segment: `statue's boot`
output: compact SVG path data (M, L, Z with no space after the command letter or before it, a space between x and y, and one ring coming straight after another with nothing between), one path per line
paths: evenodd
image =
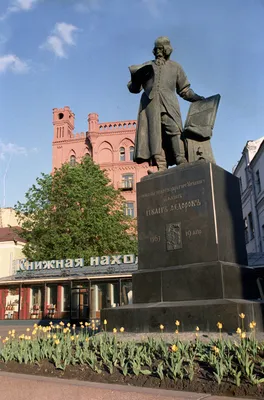
M160 154L162 155L155 155L155 159L157 166L159 172L161 172L167 169L167 164L165 154Z
M175 160L176 165L180 165L186 163L187 163L187 159L185 157L185 151L184 144L184 140L182 139L180 134L176 134L172 136L171 137L171 142L173 154L174 154Z
M155 160L157 165L158 171L159 172L161 172L167 170L167 164L165 154L163 156L163 154L161 155L155 155ZM155 173L154 171L148 170L147 172L149 175Z
M187 163L187 161L185 157L183 156L178 156L174 157L176 158L176 165L179 165Z

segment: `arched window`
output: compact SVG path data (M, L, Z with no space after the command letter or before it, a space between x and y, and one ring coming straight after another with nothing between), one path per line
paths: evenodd
M120 147L119 154L120 161L125 161L125 148L124 147Z
M71 166L75 166L76 164L76 156L75 155L71 155L70 158L70 164Z
M131 161L133 161L134 153L134 146L130 146L129 151L130 162Z

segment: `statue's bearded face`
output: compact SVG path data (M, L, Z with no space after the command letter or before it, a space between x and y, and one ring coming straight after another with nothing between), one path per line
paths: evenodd
M154 52L156 58L164 58L164 47L161 45L159 45L155 47Z

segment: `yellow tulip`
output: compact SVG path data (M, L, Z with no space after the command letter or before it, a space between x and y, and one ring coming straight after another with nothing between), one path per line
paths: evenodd
M72 325L69 323L67 323L67 327L70 327Z
M178 335L179 332L176 328L175 333L176 334Z
M76 338L74 336L71 336L71 341L72 341Z
M245 315L246 314L243 313L239 314L239 317L242 319L246 318L245 317Z
M86 338L85 341L88 342L89 340L89 338Z
M175 352L178 350L178 347L174 344L171 348L172 351Z
M62 321L60 321L59 325L62 326L64 326L64 322Z
M241 332L241 328L237 328L236 332L237 334L241 334L242 330Z
M107 321L108 320L104 319L103 324L106 325L107 325Z
M57 337L55 333L53 336L53 339L57 339Z
M176 326L180 326L180 321L176 320L175 323Z
M51 337L51 335L49 333L47 336L47 339L50 339Z
M124 327L121 327L120 330L121 334L122 333L125 331Z
M84 327L85 326L81 325L81 329L84 329Z
M115 328L113 328L113 333L117 333L117 329Z
M26 331L29 332L30 330L30 328L27 328Z
M61 342L57 339L57 341L56 339L54 343L57 345Z
M12 333L13 334L15 334L15 330L13 328Z
M8 334L11 335L12 333L11 329L10 331L9 329Z
M160 330L163 331L164 329L164 325L160 324Z
M242 340L243 339L246 338L246 332L242 332L241 335Z
M219 352L219 348L215 346L213 346L213 349L217 355Z
M198 326L197 325L196 330L198 332L200 330Z
M219 323L218 321L217 326L219 330L223 328L223 325L220 321Z

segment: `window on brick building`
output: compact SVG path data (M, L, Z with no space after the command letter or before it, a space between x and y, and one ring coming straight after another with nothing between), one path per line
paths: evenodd
M71 166L75 166L76 164L76 156L75 155L71 155L70 158L70 164Z
M121 188L124 189L133 189L133 187L134 175L132 174L123 174L122 177L122 181Z
M133 161L134 153L134 146L130 146L129 151L130 162L131 161Z
M129 216L133 218L134 216L134 203L132 202L126 202L124 205L124 214L127 216Z
M119 154L119 160L121 161L125 161L125 148L124 147L120 147Z

